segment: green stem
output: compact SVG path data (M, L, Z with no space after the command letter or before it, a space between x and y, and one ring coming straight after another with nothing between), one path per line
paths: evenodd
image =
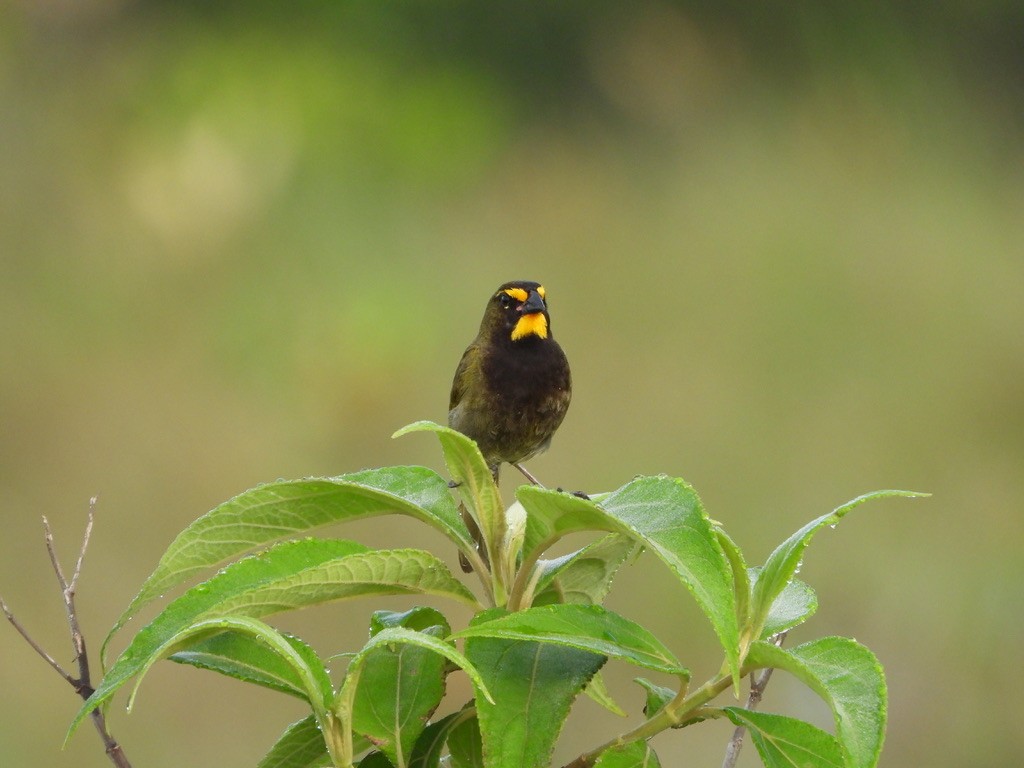
M491 595L494 605L500 606L508 604L508 592L507 588L498 572L498 568L494 568L491 573Z
M560 537L556 536L544 541L534 548L530 555L524 557L514 580L507 606L510 611L517 611L529 606L533 599L534 577L535 567L541 555Z
M349 741L347 753L345 743L345 732L338 719L332 712L328 711L323 713L316 712L316 718L322 732L328 753L335 768L352 768L352 754L351 734L349 730Z
M341 689L333 706L325 719L332 725L331 734L335 744L332 750L331 741L327 741L328 750L337 768L352 768L354 759L354 743L352 725L355 695L362 669L362 660L364 656L360 652L351 662ZM325 730L325 741L327 738L327 731Z
M496 606L495 597L492 587L491 575L490 571L486 566L483 559L474 548L471 552L464 550L460 550L466 557L473 571L480 579L486 601L486 605L481 604L481 607L492 607Z
M630 742L649 739L658 733L690 719L709 701L716 697L732 685L732 678L727 674L720 674L689 694L684 687L677 696L664 707L643 723L632 730L612 739L593 750L579 756L564 768L588 768L594 764L601 754L610 749Z

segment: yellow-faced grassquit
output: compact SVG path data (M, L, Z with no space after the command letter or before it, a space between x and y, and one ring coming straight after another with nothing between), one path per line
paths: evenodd
M513 281L501 285L489 299L477 336L464 352L455 374L449 401L448 425L476 441L497 483L502 462L514 465L534 484L538 481L520 464L546 449L565 415L571 399L571 381L569 365L561 348L552 336L545 289L537 282ZM486 563L486 555L476 523L462 507L462 515ZM468 561L460 552L460 563L466 572L472 570Z
M520 464L547 449L555 432L563 420L571 400L571 376L566 356L552 335L545 290L538 282L513 281L501 285L488 301L477 336L465 351L456 371L450 396L448 420L450 426L476 441L496 480L502 462L514 465L532 482L537 482Z

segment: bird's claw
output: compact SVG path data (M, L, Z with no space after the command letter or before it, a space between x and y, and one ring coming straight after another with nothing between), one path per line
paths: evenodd
M584 492L579 490L575 491L568 491L560 487L559 486L556 490L561 493L567 493L575 497L586 500L590 500L590 496Z

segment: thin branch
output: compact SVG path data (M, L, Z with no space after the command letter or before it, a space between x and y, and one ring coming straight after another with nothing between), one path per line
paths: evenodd
M93 496L90 500L86 527L71 581L68 583L59 564L59 559L56 555L53 535L47 519L43 517L47 545L62 591L70 634L75 651L75 658L79 667L79 680L84 688L78 692L86 698L92 693L91 678L84 636L80 629L75 604L75 591L82 564L87 548L92 529L97 498Z
M62 593L66 592L68 585L55 550L55 546L53 534L47 517L43 514L42 519L44 530L44 535L46 546L54 572L57 577Z
M767 667L751 674L751 686L745 708L750 711L756 710L760 703L767 685L773 673L773 667ZM744 741L746 730L745 726L737 726L727 746L722 768L734 768ZM782 632L771 638L771 642L778 647L782 645L788 632Z
M71 581L69 588L73 595L75 590L81 571L84 558L89 542L93 526L96 506L99 497L94 496L90 498L86 527L76 563L75 569Z
M83 700L88 699L94 691L91 682L89 663L84 636L81 631L74 599L78 581L92 530L97 499L93 497L90 501L87 523L70 583L66 578L57 555L52 530L48 520L43 516L45 542L53 570L60 586L79 675L76 679L56 662L28 632L12 613L5 602L0 598L0 605L7 619L32 648L63 678L69 683ZM131 765L118 742L112 737L107 729L102 708L96 708L89 714L103 742L107 756L116 768L131 768Z
M14 615L2 597L0 597L0 606L7 619L34 651L45 661L62 677L73 686L77 686L78 681L74 678L35 641Z

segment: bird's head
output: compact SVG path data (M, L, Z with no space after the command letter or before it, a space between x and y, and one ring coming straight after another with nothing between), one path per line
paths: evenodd
M483 324L493 337L504 341L517 342L532 339L546 339L550 336L549 318L544 287L538 283L529 281L512 281L502 285L492 296L484 316Z

